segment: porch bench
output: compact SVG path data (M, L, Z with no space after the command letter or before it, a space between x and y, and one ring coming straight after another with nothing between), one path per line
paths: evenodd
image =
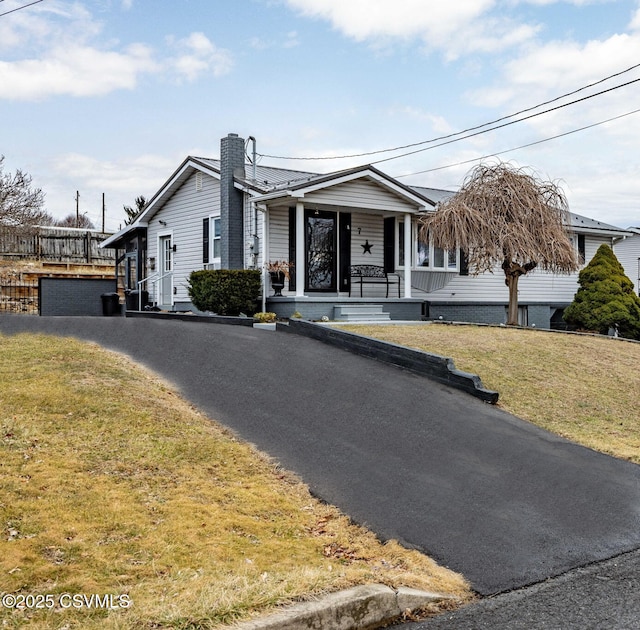
M351 289L354 282L360 284L360 297L363 297L363 284L386 284L386 296L388 299L389 293L389 284L398 284L398 298L400 298L400 276L395 273L390 273L386 272L383 266L375 265L351 265L350 270L350 275L351 281L349 289L349 295L351 298Z

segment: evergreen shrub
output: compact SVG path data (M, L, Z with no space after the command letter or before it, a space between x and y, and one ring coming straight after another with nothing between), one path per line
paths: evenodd
M188 291L192 302L197 309L211 312L221 315L238 315L242 313L252 315L256 312L261 290L261 274L259 270L198 270L190 273Z
M610 329L617 326L620 336L633 339L640 339L640 299L634 292L632 282L625 274L622 266L609 246L604 244L599 247L591 262L579 273L579 288L572 303L565 310L563 317L572 326L606 335Z

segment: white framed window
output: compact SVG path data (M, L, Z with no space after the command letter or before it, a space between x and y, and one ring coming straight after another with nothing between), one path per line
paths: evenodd
M219 216L210 216L203 220L203 265L205 269L219 269L221 262L221 228Z
M419 237L418 225L412 225L412 239L413 243L412 260L412 268L418 270L425 270L455 272L460 270L459 250L446 250L434 246L432 241L426 242L422 241ZM398 245L398 267L404 267L404 221L399 221L397 225Z
M577 253L580 265L584 265L586 261L586 240L584 234L573 234L568 237Z
M219 262L221 257L221 232L220 217L212 217L211 221L212 227L212 257L214 262Z

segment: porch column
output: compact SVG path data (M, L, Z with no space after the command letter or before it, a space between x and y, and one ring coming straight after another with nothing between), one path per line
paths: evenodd
M296 297L303 297L305 284L305 240L304 203L297 200L296 207L296 255L295 266L296 288Z
M262 234L262 245L258 260L260 261L261 268L262 288L262 311L266 313L266 300L269 287L269 275L267 271L267 263L270 257L269 248L268 214L269 212L268 206L265 206L261 212Z
M404 216L404 275L404 298L411 298L411 271L412 253L414 246L412 239L412 215L407 212Z

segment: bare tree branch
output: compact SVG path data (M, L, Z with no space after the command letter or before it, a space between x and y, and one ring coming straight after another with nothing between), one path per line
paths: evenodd
M23 229L32 227L41 223L46 223L49 217L48 213L42 209L44 202L44 194L40 188L32 188L32 177L18 169L14 174L3 172L4 156L0 156L0 226L12 229Z
M95 226L91 220L91 219L86 216L86 214L82 214L76 215L75 213L71 213L67 215L67 216L60 220L55 221L55 225L59 227L68 227L90 229L95 229Z
M530 172L501 163L495 165L479 165L467 176L459 192L440 204L436 211L421 218L420 237L427 243L430 237L436 247L450 250L460 248L466 252L471 273L476 274L494 270L499 265L504 270L506 283L510 289L510 313L513 309L512 292L515 292L515 311L517 317L517 279L535 268L556 273L569 273L578 269L577 253L568 236L570 225L567 201L561 189L554 183L542 181ZM514 323L511 314L507 323Z

